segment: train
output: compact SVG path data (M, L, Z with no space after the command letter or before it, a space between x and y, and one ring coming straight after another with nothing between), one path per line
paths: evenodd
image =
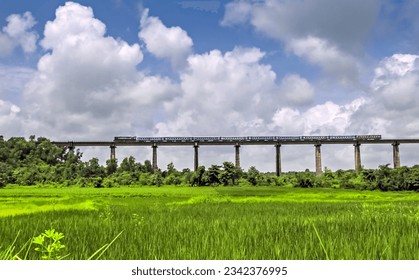
M185 137L148 137L126 136L118 136L114 138L114 142L235 142L258 141L327 141L367 140L367 141L380 140L382 135L338 135L336 136L235 136L231 137L219 136L207 136Z

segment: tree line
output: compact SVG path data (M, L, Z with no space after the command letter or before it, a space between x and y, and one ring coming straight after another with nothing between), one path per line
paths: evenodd
M189 169L177 170L173 163L169 163L165 170L154 171L149 160L140 163L132 156L124 158L120 163L115 159L106 161L104 167L96 157L86 161L82 161L82 154L78 149L74 150L67 147L60 147L54 144L48 138L31 136L27 140L22 137L12 137L6 141L0 136L0 188L11 184L27 186L36 185L51 185L93 187L99 188L138 185L160 186L165 185L210 186L269 186L311 188L341 188L365 190L400 191L406 190L419 191L419 166L394 168L390 168L388 164L380 166L376 169L346 170L338 170L334 172L327 170L320 176L316 176L314 172L307 170L303 172L287 172L278 177L272 172L261 172L253 166L246 171L236 167L232 162L224 162L220 165L200 166L195 172Z

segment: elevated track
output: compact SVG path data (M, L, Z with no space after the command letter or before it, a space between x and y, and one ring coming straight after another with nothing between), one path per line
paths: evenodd
M368 144L391 144L393 148L393 162L395 168L400 167L400 161L399 144L419 144L419 139L398 138L396 139L381 139L381 135L378 139L333 139L326 137L309 138L295 137L292 139L281 139L277 140L271 139L249 139L252 137L225 137L224 139L213 137L202 137L202 140L198 140L191 137L146 137L119 139L117 137L112 141L53 141L57 146L66 147L70 149L77 147L110 147L110 159L116 159L116 147L123 146L148 146L152 148L152 163L154 171L158 169L157 160L157 148L160 146L190 146L194 148L194 170L197 170L199 162L199 155L198 150L200 146L235 146L235 165L240 168L240 147L246 145L271 145L275 147L276 153L275 159L276 165L276 173L279 177L281 173L281 146L290 145L314 145L315 151L316 174L320 175L322 173L321 156L321 145L354 145L355 170L361 169L361 155L360 146Z

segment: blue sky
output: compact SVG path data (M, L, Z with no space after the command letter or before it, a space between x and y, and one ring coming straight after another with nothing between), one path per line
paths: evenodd
M413 0L367 0L232 0L160 1L154 0L132 1L111 0L99 1L17 1L5 0L0 2L0 133L6 137L36 135L58 140L112 139L115 135L162 136L193 135L299 135L381 134L385 137L419 137L419 59L419 4ZM314 169L313 146L301 148L284 147L284 170ZM242 157L244 168L254 165L263 170L274 170L274 162L265 160L272 155L272 147L244 147ZM325 147L324 165L333 169L353 167L353 147ZM364 145L363 165L372 167L391 162L391 147L373 147ZM191 149L169 150L162 148L159 165L163 166L172 161L180 168L192 166ZM233 148L205 149L202 165L219 164L225 160L234 161ZM415 146L400 147L403 164L414 165L419 157ZM134 153L139 160L150 157L150 150L133 150L120 148L118 158ZM86 149L84 155L105 159L109 152L98 149Z

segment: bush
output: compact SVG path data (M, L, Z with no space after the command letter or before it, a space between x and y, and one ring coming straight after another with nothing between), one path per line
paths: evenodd
M314 175L308 172L306 172L298 174L297 179L297 183L296 187L307 188L312 188L314 185L315 180Z
M92 183L94 188L102 188L104 187L103 182L103 178L101 177L95 177L91 179Z

